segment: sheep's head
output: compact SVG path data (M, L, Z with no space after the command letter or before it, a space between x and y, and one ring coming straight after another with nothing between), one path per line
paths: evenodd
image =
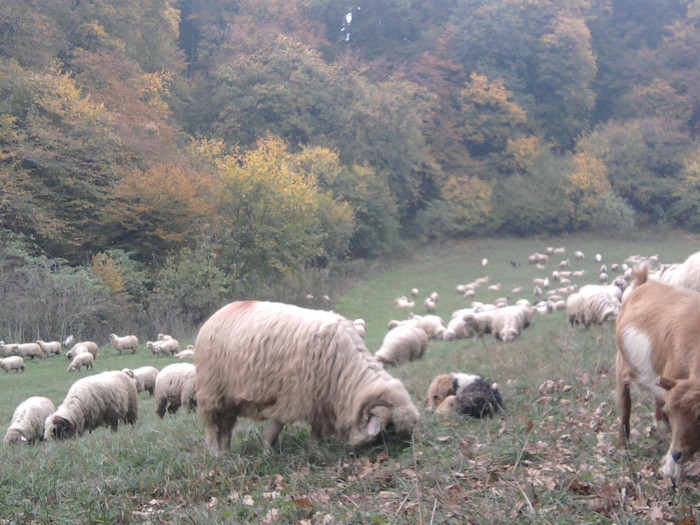
M429 410L434 410L449 396L455 394L455 387L454 380L448 373L435 377L430 386L428 392L425 402Z
M6 444L22 444L29 443L25 436L20 433L18 429L9 429L6 434L3 441Z
M115 342L117 339L117 335L113 333L109 335L109 338L111 342Z
M656 383L667 392L664 409L669 418L672 432L669 455L676 464L682 464L688 461L700 448L700 379L686 379L675 381L661 377Z
M68 420L58 415L53 414L46 419L44 439L52 438L61 440L64 439L69 439L75 437L77 433L75 425Z
M399 381L396 381L378 397L367 401L360 407L355 421L349 433L348 443L355 446L370 442L376 438L382 431L386 431L397 434L407 434L413 431L419 420L419 414L403 386Z

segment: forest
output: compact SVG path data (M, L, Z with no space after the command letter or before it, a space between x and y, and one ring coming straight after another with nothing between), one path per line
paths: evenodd
M700 81L700 0L486 0L379 0L365 4L319 0L4 0L0 16L0 295L7 306L0 316L0 336L8 340L116 331L122 328L185 330L197 326L221 305L237 297L273 298L295 302L327 291L331 280L352 271L357 262L402 256L407 243L485 236L532 236L589 232L610 237L653 226L700 232Z

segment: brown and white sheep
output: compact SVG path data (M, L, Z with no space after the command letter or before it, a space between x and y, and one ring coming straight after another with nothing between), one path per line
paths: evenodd
M43 439L44 431L44 424L47 417L54 412L55 407L52 401L45 397L37 396L33 396L18 405L13 414L10 426L6 432L3 442L7 444L14 444L25 443L30 444Z
M123 421L130 424L134 424L138 416L137 394L135 382L126 373L119 371L108 371L80 379L71 386L64 400L54 413L47 418L45 424L44 439L67 439L79 436L86 432L102 426L109 426L112 431L117 431L119 422Z
M623 304L618 318L616 334L618 347L616 367L618 404L621 412L620 441L626 444L630 434L631 384L654 396L656 404L655 418L660 429L671 429L671 443L660 472L671 477L682 476L684 464L700 449L700 293L668 285L648 278L648 269L646 265L632 273L634 288Z
M164 417L166 411L171 414L175 414L181 406L185 406L188 411L192 411L197 405L196 393L196 379L195 366L190 363L176 363L164 367L157 375L155 381L155 393L156 413L160 418Z
M492 416L495 412L504 408L503 400L495 384L491 384L481 376L470 374L452 372L452 373L436 376L429 387L425 402L429 410L434 410L440 413L456 412L462 414L480 418L486 416Z
M213 451L220 452L230 446L231 432L239 416L272 421L263 436L267 447L274 443L285 424L300 421L310 424L313 438L335 435L351 445L359 445L371 441L385 429L392 428L401 433L412 431L418 422L419 414L401 381L392 377L371 354L352 323L340 315L330 312L309 310L286 304L254 301L243 301L229 304L218 311L201 327L195 343L198 412L206 424L207 442Z
M112 332L109 337L111 343L118 352L120 356L124 350L131 349L133 354L137 353L138 347L138 338L134 335L118 336Z

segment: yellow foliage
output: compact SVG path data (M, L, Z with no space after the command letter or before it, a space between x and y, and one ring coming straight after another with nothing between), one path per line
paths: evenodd
M450 177L444 182L443 193L448 203L455 222L459 224L462 231L468 231L474 227L483 224L491 211L492 207L492 189L489 184L476 177L466 176L462 177Z
M103 286L105 286L111 293L115 293L124 291L125 280L121 271L115 263L114 259L105 254L99 254L92 257L92 269L100 279Z
M589 152L581 152L574 156L575 169L565 175L565 192L571 201L573 208L573 216L576 221L584 221L596 213L601 197L611 191L611 186L607 174L607 167L603 161Z
M539 137L531 135L529 136L522 136L508 139L506 153L514 158L518 168L524 171L530 170L537 159L548 149Z

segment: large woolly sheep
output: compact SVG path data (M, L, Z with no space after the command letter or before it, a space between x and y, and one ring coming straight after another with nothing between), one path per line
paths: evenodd
M111 343L118 352L120 356L124 350L131 349L133 354L135 354L138 348L138 338L134 335L118 336L112 332L109 337Z
M31 443L43 439L44 429L44 424L47 417L54 412L55 407L52 401L46 397L34 396L27 399L16 407L9 427L5 435L3 442L7 444Z
M372 441L383 429L392 427L398 432L411 432L417 424L419 415L401 381L392 377L370 353L361 337L350 321L335 313L310 310L279 303L244 301L229 304L214 314L201 328L195 343L198 412L207 424L207 443L216 453L230 447L231 432L239 416L272 421L263 436L267 447L275 442L284 424L300 421L310 424L313 438L335 435L353 446Z
M133 369L126 368L121 370L131 376L135 380L138 392L148 391L150 395L154 395L154 392L156 379L159 373L158 369L152 366L144 366L139 368Z
M82 352L90 352L96 360L98 351L98 346L95 342L89 341L84 341L75 344L65 355L70 361L77 355Z
M498 309L494 314L492 324L492 331L496 339L505 342L509 342L519 337L523 329L529 326L531 317L531 309L530 305L521 304L519 305L508 306Z
M40 340L35 341L40 347L43 353L46 357L54 355L62 355L62 346L60 341L53 341L47 342Z
M195 365L188 363L178 363L166 366L158 373L155 382L155 391L156 413L160 418L164 417L167 408L168 413L175 414L181 406L185 406L189 412L197 406L196 393L196 378Z
M86 370L90 368L94 368L94 359L93 355L89 352L80 352L74 357L69 366L68 369L69 372L77 371L81 371L82 367L84 366Z
M566 298L566 310L568 322L572 326L584 323L584 317L585 299L580 293L573 293Z
M490 384L486 379L477 375L453 372L435 377L431 384L425 401L428 409L443 413L454 412L479 418L486 416L491 417L496 412L504 408L503 400L495 384Z
M409 324L402 324L387 332L379 349L375 354L375 358L380 362L384 364L397 366L407 362L422 358L428 345L429 338L427 332L422 328L418 326Z
M23 372L25 371L25 367L23 358L19 356L11 356L0 359L0 368L4 369L7 374L10 370L14 370L17 374L20 370Z
M117 431L119 422L123 421L130 424L134 424L138 415L137 394L135 382L126 373L119 371L109 371L79 379L71 386L63 402L54 413L47 418L45 424L44 439L66 439L76 437L101 426L109 426L112 431Z

